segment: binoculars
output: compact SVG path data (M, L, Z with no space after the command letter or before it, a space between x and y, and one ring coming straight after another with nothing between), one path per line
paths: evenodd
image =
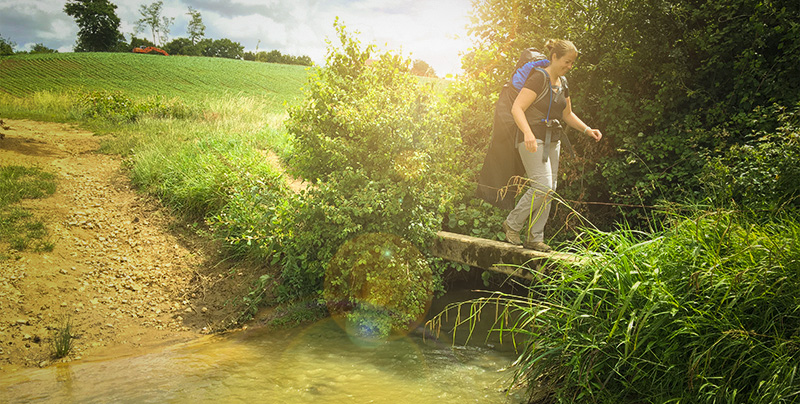
M540 121L548 128L553 128L562 129L562 125L558 119L553 119L549 120L543 119Z

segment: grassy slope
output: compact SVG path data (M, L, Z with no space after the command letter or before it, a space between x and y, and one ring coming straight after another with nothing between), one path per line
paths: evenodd
M280 105L283 101L292 100L300 95L300 88L307 76L306 68L302 66L280 65L219 58L148 55L129 53L59 53L61 54L19 55L0 57L0 91L16 97L28 96L40 91L62 92L60 91L119 90L132 97L143 97L154 95L179 98L190 101L231 94L252 97L263 97Z

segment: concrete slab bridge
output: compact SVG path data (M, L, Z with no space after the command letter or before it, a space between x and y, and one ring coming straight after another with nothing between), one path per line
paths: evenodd
M548 267L556 262L579 263L579 259L572 254L556 252L546 253L528 249L505 242L484 239L443 231L439 231L432 246L432 253L440 258L507 275L530 280L534 279L534 273L544 273Z

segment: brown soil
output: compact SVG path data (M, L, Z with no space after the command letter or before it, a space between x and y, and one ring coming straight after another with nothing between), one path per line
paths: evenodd
M57 175L57 192L49 198L21 201L22 205L44 221L55 244L54 251L42 253L13 251L0 239L0 279L0 374L24 367L47 366L56 361L51 354L52 334L64 318L70 318L74 326L75 348L65 361L129 353L145 347L182 341L230 327L242 311L242 306L230 302L240 300L265 268L235 267L218 257L218 246L204 241L151 198L132 189L119 157L96 153L102 138L69 125L5 119L4 139L0 139L0 165L35 166Z

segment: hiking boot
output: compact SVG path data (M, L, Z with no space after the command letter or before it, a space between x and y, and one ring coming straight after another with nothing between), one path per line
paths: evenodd
M514 245L521 245L522 243L519 232L512 229L505 220L502 225L503 230L505 233L506 241Z
M550 246L543 242L536 242L530 241L530 242L526 240L524 244L524 248L533 250L541 252L552 252L553 250Z

